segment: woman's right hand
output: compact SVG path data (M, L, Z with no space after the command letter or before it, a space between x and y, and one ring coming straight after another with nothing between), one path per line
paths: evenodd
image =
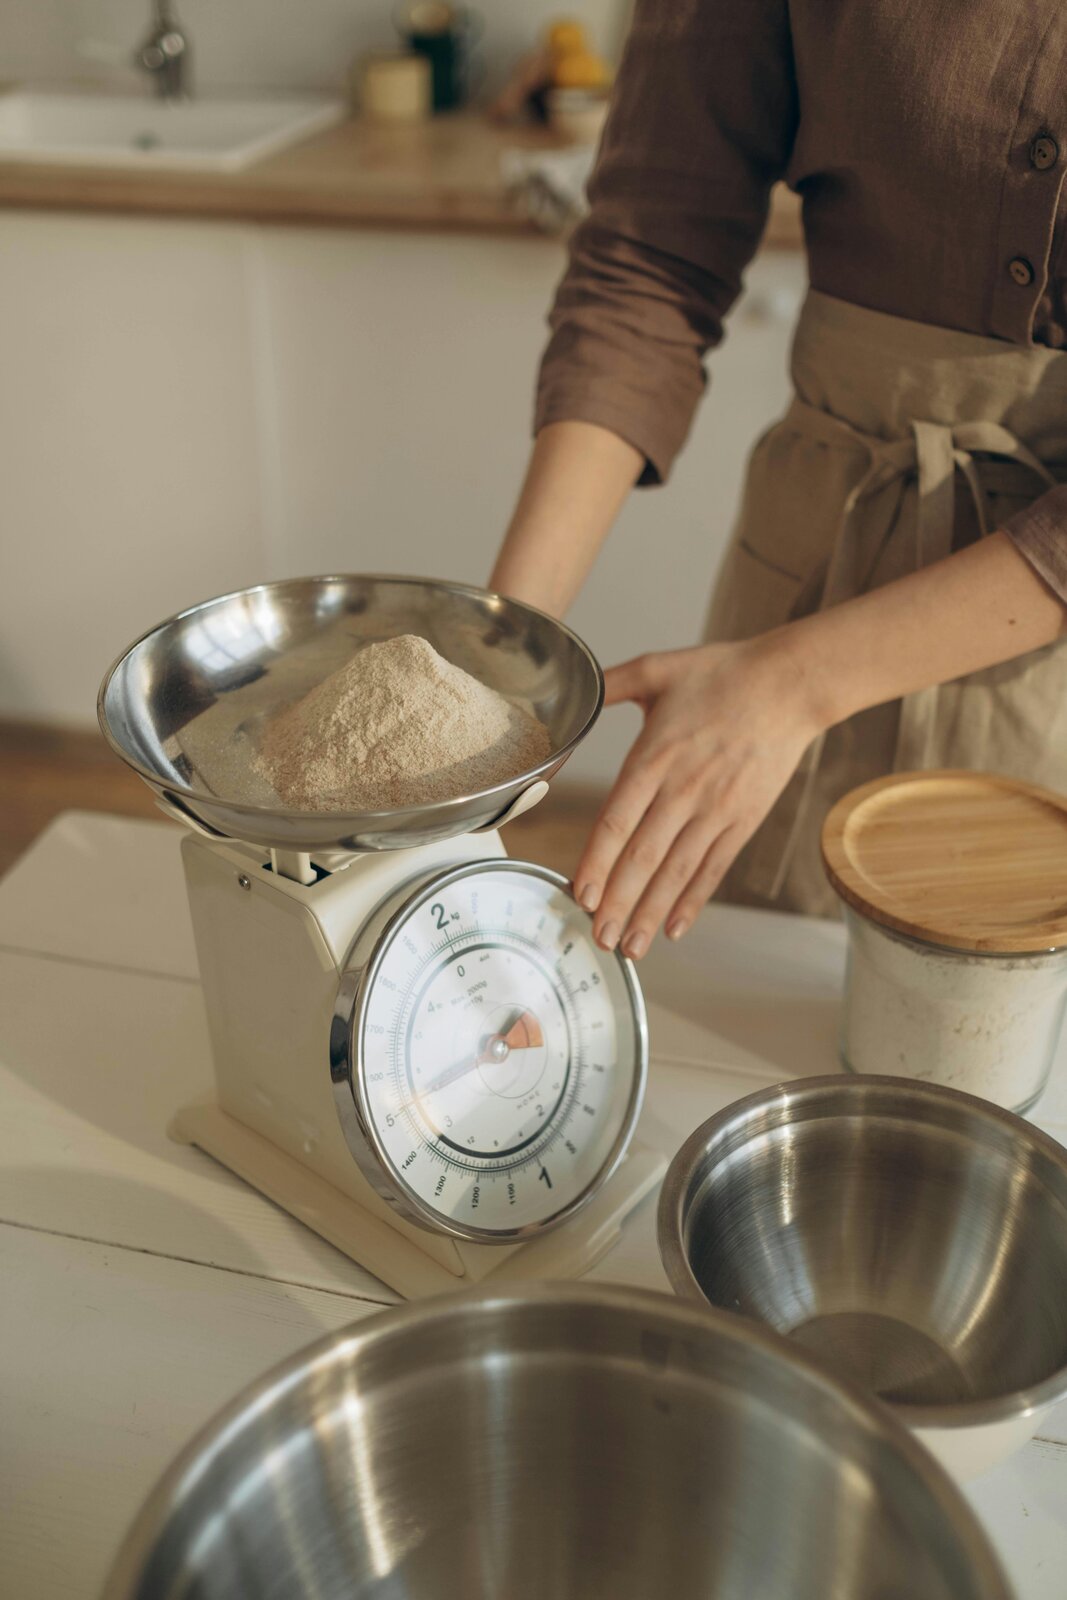
M786 630L754 639L645 656L613 669L606 674L606 703L635 702L644 711L645 723L599 816L574 876L576 898L594 917L594 934L601 946L640 959L664 921L670 938L681 938L780 795L821 726Z

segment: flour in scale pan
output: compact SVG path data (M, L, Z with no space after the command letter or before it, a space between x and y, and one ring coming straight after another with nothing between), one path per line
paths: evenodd
M285 804L295 810L369 812L450 800L501 784L542 763L551 753L551 737L533 715L444 659L427 641L410 634L366 645L334 673L266 725L255 762Z

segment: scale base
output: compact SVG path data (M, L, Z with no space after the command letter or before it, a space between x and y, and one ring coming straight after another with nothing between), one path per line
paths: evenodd
M200 1148L409 1300L462 1288L489 1278L495 1283L579 1277L607 1253L618 1238L623 1220L659 1183L667 1164L661 1154L635 1141L617 1170L590 1202L564 1226L517 1247L500 1247L498 1264L491 1261L498 1248L482 1246L466 1253L462 1242L456 1246L461 1268L454 1272L419 1248L417 1244L261 1135L230 1115L212 1099L180 1110L170 1128L171 1138Z

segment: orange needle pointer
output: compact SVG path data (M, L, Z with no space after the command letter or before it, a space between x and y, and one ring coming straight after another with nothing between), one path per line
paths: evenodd
M536 1016L526 1010L516 1010L508 1019L507 1028L489 1035L483 1039L478 1053L472 1057L467 1057L445 1069L421 1088L413 1097L398 1104L394 1109L395 1114L457 1081L484 1064L503 1062L512 1050L542 1047L544 1041L540 1024Z
M524 1012L513 1022L506 1033L492 1036L491 1041L486 1041L487 1045L501 1038L509 1049L537 1048L543 1045L543 1036L538 1019L531 1012Z

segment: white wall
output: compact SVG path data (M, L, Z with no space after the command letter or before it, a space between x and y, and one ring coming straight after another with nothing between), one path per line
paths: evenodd
M197 85L206 92L235 87L337 88L344 83L351 59L364 51L395 47L396 37L391 21L394 0L174 0L175 11L193 43ZM4 0L0 8L0 77L6 80L59 80L114 76L117 69L87 58L83 49L87 40L130 53L146 30L150 0ZM601 50L613 51L622 25L627 0L476 0L485 25L483 54L491 83L498 82L510 63L530 47L547 22L564 12L583 19Z
M528 448L532 385L547 303L562 261L555 241L283 229L7 213L0 215L0 540L0 714L88 722L103 669L123 645L159 618L213 593L272 577L334 569L403 571L484 582L514 497ZM712 573L730 524L747 446L784 402L789 319L802 290L803 264L793 255L757 261L687 453L668 489L634 495L572 620L604 661L696 639ZM605 780L624 751L631 723L615 712L568 769L574 777Z

